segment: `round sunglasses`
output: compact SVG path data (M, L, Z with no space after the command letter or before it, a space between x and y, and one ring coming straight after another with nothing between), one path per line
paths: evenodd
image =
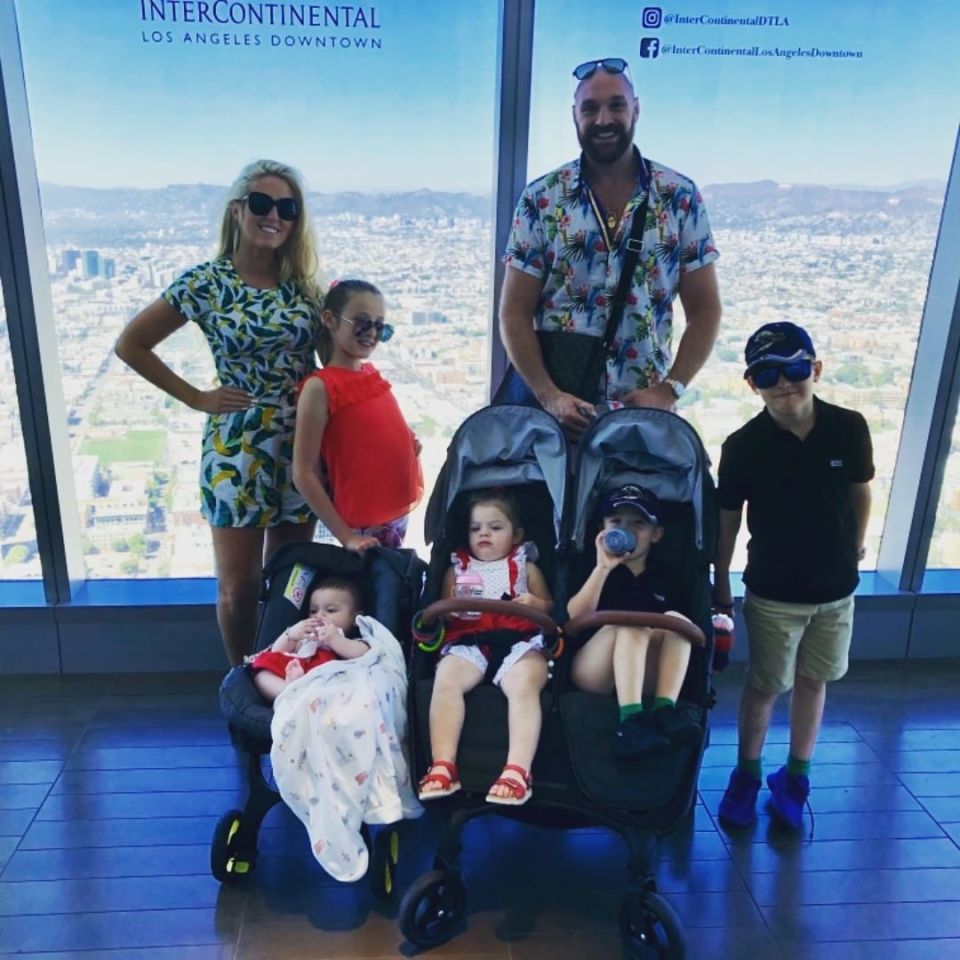
M769 389L776 385L781 375L790 382L801 382L809 378L812 372L812 363L810 359L803 358L786 363L764 366L749 372L744 376L750 379L758 389Z
M598 69L602 69L606 72L612 74L621 74L627 70L628 64L625 59L613 57L583 62L575 67L572 73L576 79L581 81L592 77Z
M350 318L343 315L334 314L337 318L346 322L352 326L355 338L360 339L373 330L378 341L384 343L389 341L394 336L394 327L381 319L373 320L366 317Z
M299 202L293 197L275 199L264 192L254 191L241 198L241 202L246 202L250 212L256 216L266 216L275 206L280 219L289 222L296 220L300 211Z

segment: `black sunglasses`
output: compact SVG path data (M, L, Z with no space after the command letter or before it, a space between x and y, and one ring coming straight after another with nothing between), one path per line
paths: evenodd
M375 331L376 338L383 343L389 341L395 332L393 326L380 319L374 320L365 317L355 318L350 318L343 315L335 315L340 319L350 324L353 328L354 336L358 339L362 338L372 330Z
M789 381L794 383L804 381L810 377L812 372L812 360L804 358L783 364L775 364L758 368L746 374L756 387L762 389L768 389L775 386L782 374Z
M628 66L627 61L621 58L612 57L589 61L579 64L573 71L573 76L580 81L590 78L596 73L597 69L602 69L609 74L621 74L625 72Z
M279 218L288 222L296 220L300 211L299 202L294 198L284 198L276 199L263 192L254 191L242 197L240 201L245 201L251 213L257 216L266 216L275 205Z

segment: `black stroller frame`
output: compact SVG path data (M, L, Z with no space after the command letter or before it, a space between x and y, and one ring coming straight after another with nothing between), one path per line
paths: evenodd
M694 806L700 763L708 741L708 713L715 701L710 680L712 649L709 572L716 537L715 506L707 456L694 430L680 416L656 410L624 409L598 417L581 441L573 484L568 483L566 444L559 424L547 413L528 407L505 405L485 408L466 420L454 436L428 508L426 531L432 550L424 601L435 601L456 535L466 528L462 493L487 486L511 486L520 497L525 525L540 549L542 571L553 588L558 622L566 620L566 603L594 563L593 536L599 523L598 505L605 491L629 482L652 488L664 504L666 532L659 552L683 582L681 609L693 623L657 615L605 612L555 630L553 674L542 694L543 728L534 764L534 794L528 803L518 808L488 805L485 792L503 764L507 744L506 698L489 684L476 687L466 698L466 716L458 756L462 791L428 803L443 821L432 870L419 878L405 893L398 912L402 932L415 946L430 947L448 940L462 927L466 916L466 896L460 863L462 829L472 819L492 812L519 821L563 829L600 826L621 834L627 845L627 891L618 916L625 955L640 960L680 960L687 955L681 924L670 904L657 894L653 868L658 840L678 826ZM695 643L679 705L704 731L699 747L655 756L626 770L613 759L614 732L618 719L615 699L572 689L568 679L570 657L559 655L580 628L604 622L669 626ZM434 657L414 648L409 674L411 764L418 777L427 771L430 760L428 716ZM424 625L450 610L481 608L496 601L444 600L422 611Z
M330 576L342 576L357 580L361 587L365 609L390 630L406 650L409 645L409 624L420 595L425 565L412 550L371 550L363 557L335 546L317 543L294 543L280 547L265 565L261 598L263 602L255 649L266 649L286 628L303 618L313 585ZM249 793L243 809L225 812L216 825L211 845L211 873L222 884L237 884L256 869L259 831L265 816L282 798L264 777L263 758L271 752L272 706L264 701L254 685L249 669L244 665L232 668L220 685L220 704L236 748L245 755ZM373 832L364 824L361 831L371 856L368 873L373 894L382 897L392 894L398 855L398 828L394 824Z

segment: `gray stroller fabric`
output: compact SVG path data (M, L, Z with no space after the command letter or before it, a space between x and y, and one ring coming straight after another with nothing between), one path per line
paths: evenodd
M603 415L590 428L580 444L572 537L577 549L583 549L586 527L597 500L608 489L630 483L639 484L651 490L663 501L691 502L694 508L696 546L701 550L704 544L703 479L710 462L697 434L685 420L673 413L647 408L625 408Z
M459 492L501 485L507 486L542 480L549 490L554 507L554 527L556 539L560 536L561 511L566 490L566 442L560 425L551 415L532 407L516 405L497 405L484 408L465 420L451 441L446 462L429 501L425 518L425 540L429 545L442 537L450 507Z

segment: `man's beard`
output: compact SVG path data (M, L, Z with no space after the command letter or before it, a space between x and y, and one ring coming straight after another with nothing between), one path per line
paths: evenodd
M635 129L635 123L627 131L621 124L612 123L603 126L593 125L584 135L578 127L577 132L578 140L589 161L598 165L608 165L616 162L631 148ZM599 142L595 139L596 133L615 131L619 134L614 141Z

